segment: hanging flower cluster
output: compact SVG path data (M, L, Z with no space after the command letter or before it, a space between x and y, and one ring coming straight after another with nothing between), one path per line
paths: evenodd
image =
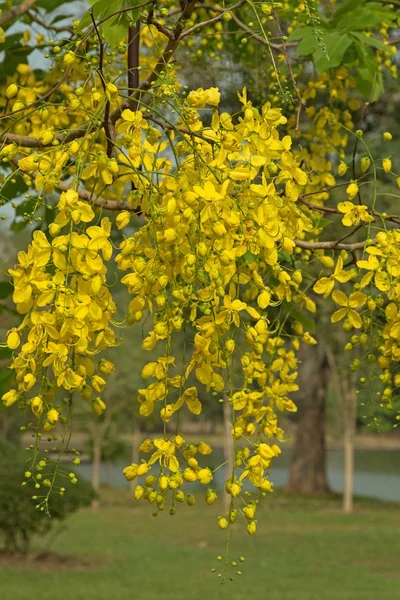
M18 264L9 270L14 286L13 299L20 314L24 316L20 325L8 332L7 346L15 351L11 367L15 372L16 388L12 389L3 396L3 402L8 406L16 402L30 407L33 413L38 419L38 429L48 432L55 426L67 408L59 402L56 393L63 390L71 398L76 391L86 400L102 392L105 384L104 375L110 374L115 367L108 361L95 362L96 354L108 347L115 346L117 342L114 331L110 327L110 321L115 311L115 305L106 283L106 262L111 259L112 247L109 240L111 224L108 218L103 218L100 225L88 225L96 217L89 204L80 200L77 192L70 189L61 195L57 208L57 216L49 228L54 236L50 242L42 231L35 231L27 252L18 252ZM95 413L100 414L106 407L101 398L96 396L91 400Z
M123 41L104 57L104 41L95 27L85 39L84 53L80 43L51 46L55 65L48 78L21 64L9 79L0 100L10 132L0 150L1 163L14 171L2 181L5 190L16 175L33 191L39 208L48 194L58 194L54 217L45 232L37 229L26 252L18 252L18 263L9 271L14 287L13 300L23 322L8 332L7 345L13 352L14 387L1 397L5 406L16 404L31 411L37 440L62 422L68 425L72 404L79 395L100 417L107 408L101 394L115 366L100 353L118 344L113 322L116 306L107 283L107 264L114 260L131 297L126 323L143 328L142 351L154 353L140 371L144 383L136 396L141 417L159 416L163 431L140 445L143 460L123 469L127 481L137 481L133 497L154 504L154 515L168 504L173 515L178 503L195 504L194 486L205 485L204 498L209 506L216 501L215 471L206 464L212 449L205 441L194 444L181 433L184 414L201 415L205 393L229 408L234 451L232 470L224 485L231 502L226 514L218 516L218 527L228 529L240 516L250 536L255 534L257 501L248 501L248 490L263 494L273 490L268 471L283 439L280 416L297 410L290 393L297 391L298 350L301 344L316 344L303 313L315 313L317 296L333 300L332 322L341 322L352 338L344 349L363 346L368 361L377 364L385 387L381 399L389 406L400 379L397 369L400 329L400 234L392 228L400 220L378 212L376 198L364 200L364 183L376 190L376 165L368 148L360 160L356 152L363 132L354 130L361 104L355 96L356 79L350 66L339 65L304 81L302 62L287 75L277 70L277 62L292 65L283 42L276 60L266 37L272 67L266 69L271 99L258 108L248 99L246 89L238 94L241 110L232 114L219 110L220 90L214 87L185 92L170 61L184 28L199 30L211 7L196 8L191 0L192 11L171 21L169 13L180 14L172 1L160 10L154 26L154 10L143 13L137 64L132 67L132 48ZM211 38L182 37L180 41L200 57L206 44L217 54L222 48L222 33L233 16L218 4L203 32L216 34ZM292 18L292 28L310 17L307 6L264 2L254 10L261 34L270 19L279 27L278 10ZM322 242L324 212L334 214L340 227L362 229L365 240L349 250L342 240ZM383 24L376 54L377 69L397 74L387 40L389 27ZM276 90L291 83L300 103L297 112L288 107L286 119ZM117 210L114 230L128 231L114 256L110 239L113 223L96 208ZM129 76L140 74L138 90L121 83L121 60L128 62ZM35 452L29 475L39 490L43 465ZM32 110L29 106L47 93L49 84L54 85L59 98ZM336 206L328 206L332 189L342 187L343 194ZM141 212L144 222L132 235L132 213ZM390 156L378 165L386 176L393 176ZM356 137L350 176L345 153ZM337 183L333 163L338 158L337 176L347 180ZM70 77L57 83L68 68ZM384 142L393 136L385 131Z
M301 289L302 274L290 265L282 266L280 256L291 256L295 247L294 239L313 226L297 206L298 196L308 180L291 148L291 137L279 137L278 126L287 122L281 112L267 104L260 110L253 107L245 91L240 95L242 114L235 123L231 115L214 111L210 128L203 127L197 109L219 103L219 91L212 89L192 91L188 96L181 117L194 133L174 146L181 163L174 173L164 168L155 185L149 185L149 173L136 173L135 186L144 193L141 204L148 217L146 225L122 242L116 260L121 270L130 272L121 279L132 295L128 318L132 322L144 322L151 313L153 325L141 347L148 352L161 345L162 355L142 368L142 378L151 382L139 391L140 415L147 416L157 410L165 424L186 408L195 415L201 414L202 406L198 397L198 384L204 385L207 392L231 404L234 441L254 439L249 447L236 451L236 467L225 487L232 498L231 511L246 479L262 492L271 490L267 472L271 460L281 452L277 446L266 441L283 436L278 424L277 412L297 410L287 395L296 390L298 338L287 346L278 320L272 317L271 308L286 302L293 302L313 312L316 306ZM213 476L211 470L202 468L195 456L202 448L184 444L180 434L153 442L157 449L144 464L126 467L125 474L129 480L145 474L159 458L162 474L157 478L148 475L146 488L138 487L135 495L163 506L168 492L181 487L184 481L210 484ZM148 129L142 114L124 110L122 116L128 155L139 157L145 166L157 163L157 159L150 160L151 149L147 141L139 154L139 141ZM173 352L174 334L190 327L187 348L191 352L185 365L177 365ZM237 341L243 339L247 349L239 356L235 350ZM316 343L309 333L300 330L300 339L307 343ZM152 454L153 444L149 439L141 449ZM197 380L197 386L187 384L192 374ZM233 384L240 371L242 385ZM206 499L213 497L208 489ZM252 524L248 532L256 531Z

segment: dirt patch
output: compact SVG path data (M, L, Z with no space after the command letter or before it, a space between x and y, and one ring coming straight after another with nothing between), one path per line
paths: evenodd
M30 553L26 554L22 553L13 553L2 551L0 553L0 567L13 566L28 569L41 570L68 569L85 571L87 570L99 568L99 557L93 557L66 555L47 552ZM101 557L101 564L112 562L109 557Z

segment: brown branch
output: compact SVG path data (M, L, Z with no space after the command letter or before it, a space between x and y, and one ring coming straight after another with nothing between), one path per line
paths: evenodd
M0 119L4 119L8 117L13 117L22 111L36 106L53 94L52 93L58 89L68 76L70 71L70 67L67 67L62 78L47 92L42 96L38 98L34 101L20 109L16 111L2 115ZM111 18L122 13L147 6L152 3L152 0L141 4L121 9L112 13L97 23L97 28L99 26ZM69 137L66 141L71 141L85 135L86 129L90 126L90 121L84 125L85 129L82 130L82 126L76 130L70 132ZM92 26L75 49L76 54L90 36L95 30L93 26Z
M49 25L38 16L34 13L28 10L26 14L28 15L31 20L31 21L35 22L45 29L59 33L70 32L68 33L74 34L73 29L67 26L62 27L64 26Z
M24 14L29 11L29 10L36 2L36 0L23 0L20 5L12 8L0 17L0 26L1 26Z
M366 241L361 242L357 242L350 244L344 244L337 241L313 242L303 241L305 240L294 239L295 245L301 248L313 250L320 249L324 249L343 250L352 251L358 249L364 248L366 244Z
M274 11L274 15L276 23L279 36L282 40L283 52L285 57L285 61L289 71L289 75L292 82L293 88L296 94L298 101L298 106L296 120L296 124L295 133L299 136L300 128L300 121L301 113L302 109L306 107L306 105L303 100L299 91L294 74L292 68L289 55L283 34L280 23L278 15L276 11Z
M97 36L99 44L99 65L98 70L101 82L106 99L104 111L104 128L106 139L106 153L109 158L112 156L113 148L113 139L115 136L115 130L111 126L109 118L110 116L110 101L107 97L107 89L103 71L104 57L104 42L101 36L94 18L93 9L92 9L90 14L93 24L93 26Z
M124 109L137 106L145 93L150 89L152 84L158 77L162 71L170 61L181 40L181 35L187 22L190 18L195 8L195 0L188 0L174 28L172 36L168 41L158 61L153 70L147 78L130 96L129 100L110 113L109 119L110 123L114 125L121 116ZM14 134L0 134L0 139L10 143L16 143L26 147L35 148L41 148L53 145L51 144L45 145L35 138L27 136L18 136ZM60 133L55 138L60 144L64 144L85 136L87 130L91 124L91 120L66 133ZM61 84L65 80L69 73L70 67L68 67L60 81L47 93L22 109L3 116L2 118L15 115L16 113L36 105L51 95ZM96 23L97 27L110 18L121 13L132 9L132 7L121 9ZM93 25L76 50L77 51L84 42L95 30ZM149 5L152 2L146 2L137 6L137 8ZM247 0L240 0L241 5ZM104 123L100 126L104 128Z
M181 35L181 40L188 36L194 33L199 29L222 20L225 13L229 13L237 9L246 4L247 0L240 0L235 4L228 8L223 9L219 9L219 15L197 24L187 30Z
M133 92L138 90L140 84L139 69L140 38L140 23L138 20L134 27L130 27L128 33L128 88L130 95Z
M80 187L77 191L80 198L100 208L107 210L116 211L120 211L125 210L134 213L135 209L125 201L117 201L103 198L102 196L93 197L92 193ZM65 192L72 188L70 183L64 182L59 182L58 187L61 191Z
M142 18L142 22L146 23L148 25L153 25L158 31L164 35L169 39L173 39L173 33L167 28L162 25L157 21L154 18L154 8L157 2L157 0L153 0L153 5L149 10L147 17L143 16Z
M232 13L232 18L235 23L245 32L256 40L265 45L271 48L279 51L283 51L283 45L274 43L271 42L264 37L254 32L247 26L237 17L235 13ZM289 42L285 44L286 48L295 47L299 44L296 42ZM219 9L212 9L215 10L221 10Z
M200 133L192 131L188 129L177 126L171 125L162 121L158 119L152 115L146 115L145 113L144 117L149 120L159 125L161 128L176 132L180 134L187 135L192 137L196 137L203 140L208 143L212 144L215 143L215 140L207 138L207 137Z
M312 210L329 213L341 214L339 210L336 208L317 205L305 200L303 196L299 196L298 201L309 208L311 210Z
M129 100L113 111L110 116L111 122L115 123L120 117L124 109L129 108L133 105L138 105L143 96L151 87L153 83L159 76L166 67L170 61L181 40L181 35L187 22L190 18L194 10L195 4L195 0L188 0L173 30L173 37L169 39L157 63L148 77L130 97Z
M356 156L358 145L359 140L359 136L357 134L353 150L352 159L352 169L353 179L356 180ZM361 114L359 125L359 129L360 129L364 121L369 104L368 102L365 104ZM358 190L357 195L359 205L362 205L362 201L361 197L360 190Z

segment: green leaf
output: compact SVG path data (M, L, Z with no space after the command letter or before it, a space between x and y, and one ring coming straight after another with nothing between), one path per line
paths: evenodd
M257 257L258 256L254 254L249 251L246 251L245 255L244 253L243 256L244 260L249 264L254 261Z
M300 40L307 36L308 34L313 33L313 28L311 27L302 27L292 32L288 39L288 41L295 41Z
M326 57L319 46L314 54L314 62L316 70L319 74L324 72L331 68L339 66L342 62L346 50L352 45L353 41L349 35L345 34L344 35L338 32L329 32L323 37L329 59Z
M370 69L362 68L358 70L356 81L358 91L364 96L368 97L370 102L376 102L380 97L384 91L384 86L382 73L379 72L371 73Z
M37 0L36 4L35 2L35 7L39 7L44 9L47 11L52 11L62 5L68 3L74 2L74 0Z
M27 46L22 46L21 43L22 33L18 33L6 37L5 43L0 44L0 51L4 51L5 53L4 57L0 65L0 77L4 77L15 73L18 64L23 63L27 63L27 57L33 52L34 48Z
M300 42L297 48L297 56L306 56L313 53L319 45L318 41L315 36L313 31L311 33L305 36Z
M380 49L385 50L387 50L388 47L379 40L373 37L367 36L366 34L359 32L352 32L351 35L356 38L364 44Z
M316 333L315 332L315 323L313 319L307 316L302 312L291 304L283 301L281 305L285 312L287 311L294 320L299 322L306 330L312 334Z
M28 189L26 184L22 178L18 176L15 181L15 183L9 181L3 185L0 189L0 197L7 202L15 200L19 196L23 195Z
M377 25L382 22L385 17L385 13L375 13L365 8L361 11L355 11L351 16L347 15L343 16L337 24L337 29L343 31L352 32L358 29L367 30Z
M11 357L12 353L12 351L10 348L6 347L0 347L0 360L3 360Z
M25 213L30 214L32 214L34 210L37 203L37 202L36 198L32 198L21 203L17 206L15 213L18 216L24 216Z
M7 281L3 281L1 282L0 283L0 299L5 299L11 295L13 291L13 287L11 283Z
M28 223L28 221L26 221L22 219L22 220L17 221L15 220L13 221L10 227L11 231L18 232L22 231L23 230L27 227Z
M110 47L115 48L123 39L126 35L127 31L127 26L124 24L109 20L104 23L101 27L101 33Z
M365 0L347 0L340 5L335 11L333 22L334 24L338 23L338 22L343 15L348 15L348 13L352 13L354 11L362 5L365 4Z

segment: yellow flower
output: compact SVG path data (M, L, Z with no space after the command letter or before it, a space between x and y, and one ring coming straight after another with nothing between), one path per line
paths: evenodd
M346 189L346 192L348 196L349 200L351 200L357 196L359 189L357 183L353 182L351 183L350 183Z
M204 442L199 442L198 447L198 452L203 455L209 455L212 451L210 445Z
M23 380L23 387L24 391L28 391L34 386L36 382L36 377L31 373L27 373L29 374L24 375Z
M383 135L383 140L386 141L391 141L392 139L392 134L389 132L384 132Z
M13 98L17 95L18 91L18 86L15 84L10 84L7 88L6 92L6 96L8 99L12 99Z
M115 366L111 361L104 359L102 359L99 364L99 371L104 375L108 375L112 374L115 370Z
M111 101L115 100L118 96L118 89L116 85L110 82L106 84L106 92L107 98Z
M144 490L143 486L139 485L137 485L134 490L134 497L136 500L140 500L142 498L144 494ZM131 479L128 479L128 481L131 481ZM130 467L126 468L129 469L129 468ZM125 472L125 469L124 470Z
M41 397L40 396L36 396L32 399L31 404L31 409L34 415L36 416L40 416L43 412L43 401Z
M339 212L344 213L344 215L342 219L342 223L346 226L351 226L358 225L361 221L366 222L370 222L374 221L374 217L368 213L368 207L365 205L355 205L351 202L340 202L338 205Z
M256 521L251 521L251 522L247 524L246 528L249 535L253 536L256 532Z
M55 409L50 409L47 413L46 417L48 422L51 426L55 426L57 423L59 418L59 414L57 410Z
M207 490L205 499L207 504L210 505L212 505L217 499L217 495L215 491L211 489Z
M36 159L36 155L33 154L23 158L18 161L18 165L21 170L28 173L32 173L38 169L38 163Z
M20 337L18 331L14 329L8 333L7 340L7 347L13 350L17 348L20 344Z
M360 162L360 165L362 173L364 173L369 169L371 162L371 161L369 157L363 157Z
M185 481L189 482L193 482L197 480L197 477L196 472L189 468L186 468L183 473L183 477Z
M70 51L69 51L64 55L63 60L64 64L67 66L69 66L73 64L76 60L76 56L74 52Z
M348 166L342 161L341 161L338 167L338 175L340 176L344 176L346 173L348 169Z
M218 527L222 529L224 529L228 528L229 524L226 518L225 517L219 516L218 519Z
M2 395L2 399L3 403L6 407L10 407L11 406L18 400L19 396L19 395L17 391L18 390L12 389Z
M243 508L243 512L246 518L250 520L251 520L254 518L256 510L256 506L253 504L248 504Z
M382 163L383 169L385 173L389 173L391 171L392 167L392 162L390 158L386 158L382 160Z
M335 303L343 307L332 314L331 319L333 323L341 320L346 317L354 328L361 328L362 324L361 318L355 308L360 308L364 306L367 300L367 295L359 291L352 293L348 298L341 290L335 290L332 294L332 298Z
M161 466L168 468L171 472L176 473L179 469L179 462L175 454L175 446L174 442L169 441L161 439L154 440L154 445L157 449L155 453L151 457L148 461L149 465L154 464L158 460Z
M96 416L101 416L106 409L106 404L101 400L102 399L98 397L94 399L93 400L92 405L94 412L98 415Z
M200 469L197 473L197 478L200 483L205 485L209 484L212 480L213 478L212 471L208 468L202 468L204 469Z
M352 271L345 271L343 267L343 260L341 256L339 256L335 268L334 273L329 277L322 277L314 284L313 289L317 294L323 294L325 298L328 297L334 288L335 280L344 283L349 281L352 276Z
M128 225L129 225L131 214L126 210L119 213L116 219L117 227L120 230L124 228Z
M137 472L137 476L140 476L138 477L145 475L150 470L150 466L146 463L141 463L138 467Z
M133 481L137 476L138 469L138 465L137 464L133 464L123 469L123 472L125 477L127 481Z

